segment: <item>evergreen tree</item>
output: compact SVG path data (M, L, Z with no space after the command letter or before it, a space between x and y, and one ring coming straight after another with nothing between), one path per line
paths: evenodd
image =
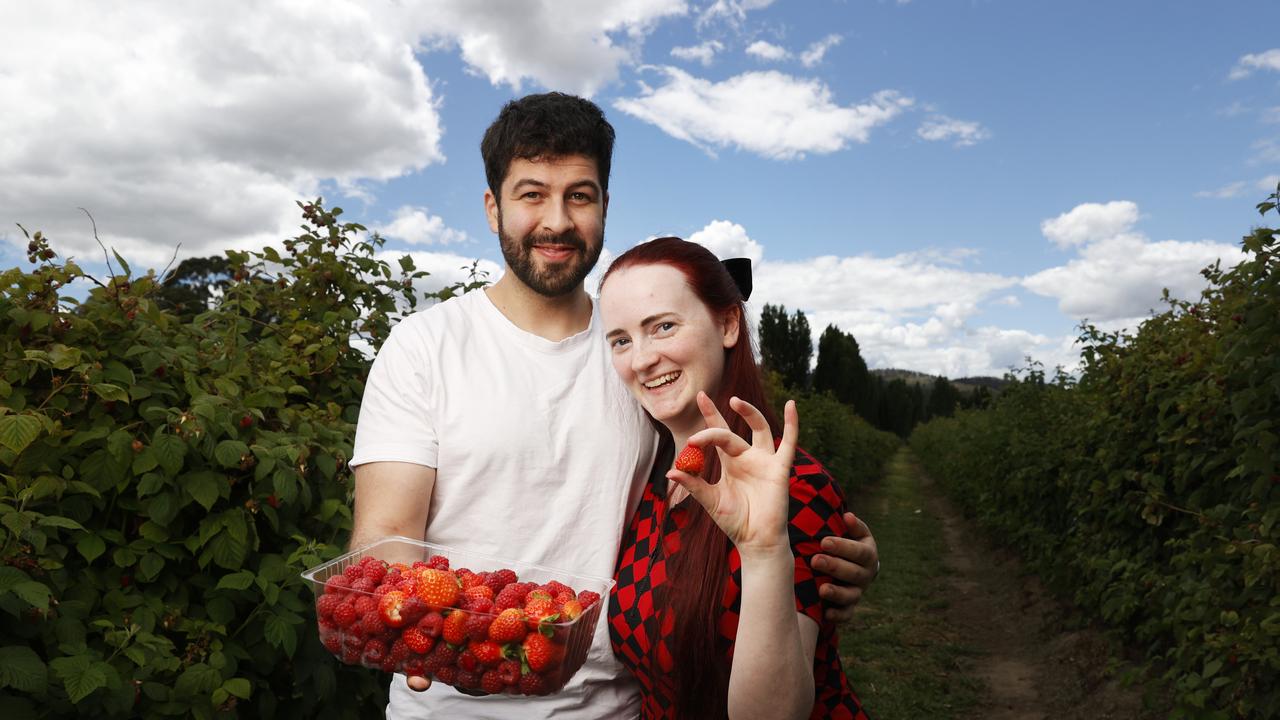
M873 408L866 389L869 382L868 370L853 336L830 324L823 332L819 340L818 357L813 373L813 386L816 391L828 391L840 402L851 404L858 413L866 417Z
M810 325L801 310L788 317L785 306L774 306L766 304L762 311L760 326L760 341L762 358L766 367L779 373L787 387L795 389L806 389L808 385L809 368L813 352Z
M930 418L937 417L950 417L954 415L957 406L961 400L960 392L944 377L938 377L931 388L927 405L927 414Z

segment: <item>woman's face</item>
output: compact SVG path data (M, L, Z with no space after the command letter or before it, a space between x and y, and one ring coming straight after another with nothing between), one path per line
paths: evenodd
M678 436L686 437L705 426L696 404L696 397L699 390L714 396L724 369L725 349L735 345L739 332L737 313L730 313L730 317L715 317L688 286L682 272L668 265L639 265L615 271L601 289L600 307L607 340L611 349L614 368L634 396L651 415Z

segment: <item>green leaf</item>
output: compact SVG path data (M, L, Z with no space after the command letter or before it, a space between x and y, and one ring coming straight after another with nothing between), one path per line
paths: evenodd
M159 461L157 455L151 447L146 447L140 452L136 453L133 459L131 471L136 476L142 475L150 471L159 465Z
M77 543L77 550L86 561L91 563L105 552L106 547L105 543L101 537L95 534L90 533L82 536Z
M217 445L215 449L215 457L220 464L225 467L239 467L242 456L249 452L249 448L244 442L236 440L224 440Z
M38 519L37 524L48 527L56 527L84 531L85 529L81 524L69 518L58 516L46 516Z
M91 388L100 398L106 401L122 401L127 403L129 399L128 393L122 388L116 385L108 383L98 383L91 385Z
M0 594L6 593L10 591L19 583L29 580L29 577L22 571L10 566L4 565L0 565Z
M27 581L16 584L12 589L12 592L27 603L39 609L47 609L49 605L49 600L51 593L48 587L41 583L34 581Z
M213 538L209 548L213 562L221 567L234 570L241 567L247 552L247 543L243 540L236 539L230 532L223 531Z
M294 626L278 615L273 614L266 619L264 627L264 637L274 646L282 649L287 657L293 657L297 643L297 630Z
M184 440L174 435L165 433L156 437L152 446L159 460L160 465L169 476L176 476L181 470L188 446Z
M225 682L222 687L225 690L230 694L241 699L248 699L251 693L252 687L249 681L243 678L234 678Z
M112 254L120 264L122 266L126 280L131 275L131 271L129 265L119 253L118 253L113 246L112 250Z
M0 443L16 454L20 453L39 436L41 429L41 423L37 418L26 414L0 416Z
M245 590L252 585L255 579L254 573L246 570L222 576L215 589Z
M34 651L24 646L12 645L0 648L0 687L11 687L20 692L36 694L44 692L47 684L47 668L44 663Z
M226 483L223 476L218 473L207 471L186 474L182 479L182 485L200 505L208 511L218 499L222 485Z
M48 352L49 359L53 368L60 370L64 370L72 367L80 362L82 354L79 349L60 344L54 344Z
M78 703L97 690L107 686L107 679L101 668L90 664L82 673L71 675L64 678L64 685L70 700L74 703Z
M140 577L145 580L152 580L158 577L164 566L164 559L155 553L148 553L141 558L139 563Z

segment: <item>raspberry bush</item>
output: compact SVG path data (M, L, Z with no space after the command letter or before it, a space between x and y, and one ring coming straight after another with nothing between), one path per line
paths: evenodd
M1229 270L1216 265L1203 271L1210 286L1196 302L1168 299L1169 309L1148 319L1134 335L1107 334L1087 326L1082 335L1084 368L1077 382L1061 376L1050 382L1036 368L1003 392L991 410L961 412L956 418L935 420L915 431L911 443L932 474L994 533L1024 553L1050 582L1147 653L1146 667L1168 682L1179 718L1280 718L1280 492L1280 273L1277 230L1260 226L1242 240L1248 259ZM1263 214L1277 207L1270 200L1258 206Z
M32 268L0 273L0 619L0 717L179 717L254 716L352 717L384 703L385 678L337 664L316 637L312 590L299 579L299 571L339 555L350 530L348 458L369 359L361 346L378 347L397 318L425 297L412 286L423 275L406 256L395 269L376 256L383 242L316 201L302 206L302 232L278 249L226 253L230 275L219 300L204 312L175 312L164 300L162 281L154 271L136 274L118 254L110 278L93 279L36 232L27 239ZM474 281L424 296L439 298L479 286ZM79 300L67 293L73 282L92 286Z

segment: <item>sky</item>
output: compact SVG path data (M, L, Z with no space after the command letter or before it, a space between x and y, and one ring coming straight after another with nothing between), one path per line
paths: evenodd
M647 238L673 234L705 244L721 256L752 258L755 312L767 302L804 312L816 336L829 324L853 335L872 368L898 367L953 377L1002 374L1032 358L1048 366L1076 367L1080 323L1132 330L1161 305L1161 290L1192 300L1204 288L1203 266L1240 261L1239 239L1262 221L1253 207L1280 184L1280 8L1275 0L1054 1L1046 0L500 0L88 3L55 1L0 4L0 267L25 266L25 240L16 224L50 235L54 249L96 273L105 271L83 207L92 213L100 238L138 267L276 243L298 232L297 200L319 196L385 237L388 258L409 253L442 284L461 279L474 259L495 279L503 272L498 244L485 222L479 139L504 102L528 93L559 90L589 97L603 108L617 132L603 262Z

